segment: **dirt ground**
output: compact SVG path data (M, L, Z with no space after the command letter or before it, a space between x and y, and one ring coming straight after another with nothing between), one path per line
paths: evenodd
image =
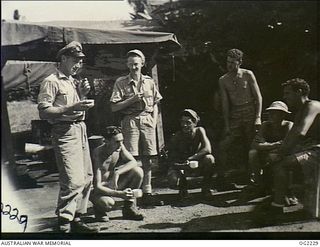
M141 221L133 221L123 220L121 210L122 203L120 200L116 202L116 206L114 210L108 213L110 221L105 223L97 223L94 219L91 202L85 220L91 225L99 225L102 233L156 233L207 232L318 232L320 228L320 223L318 220L308 219L298 211L286 213L286 218L271 224L263 221L257 222L252 211L257 204L267 198L258 198L238 206L232 206L232 204L239 196L242 190L229 190L212 193L212 197L206 200L201 198L200 190L198 187L200 179L196 178L190 181L191 186L190 190L191 198L184 202L179 201L177 193L179 191L166 188L166 177L163 175L159 175L153 179L156 197L164 201L165 205L153 208L139 208L145 214L145 220ZM58 181L58 174L36 166L35 170L29 169L28 175L34 179L35 184L24 185L24 188L10 190L5 181L8 181L6 166L2 165L2 204L11 203L11 206L18 205L20 212L28 216L28 225L25 232L41 233L48 232L56 232L57 228L57 223L54 211L55 209L59 186ZM2 232L21 232L21 227L17 229L17 224L9 220L9 225L15 224L16 228L6 226L4 222L8 222L7 215L2 215ZM13 198L17 198L16 202Z

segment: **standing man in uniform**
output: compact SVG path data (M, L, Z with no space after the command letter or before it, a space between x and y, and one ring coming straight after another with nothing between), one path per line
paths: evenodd
M261 125L262 97L254 73L249 70L240 68L241 64L242 64L243 52L237 49L232 49L227 52L227 68L228 72L219 79L219 83L221 92L223 115L225 127L225 137L220 145L221 152L220 161L220 169L222 169L222 174L226 172L228 163L227 154L230 150L237 148L233 145L236 140L240 140L244 145L244 151L246 156L248 156L249 148L254 137L257 126ZM247 160L242 161L242 166L246 165ZM241 167L241 170L245 171L246 167Z
M162 98L152 78L141 73L141 70L145 63L145 55L139 50L135 49L128 52L127 55L127 63L130 73L126 76L118 78L115 83L110 101L111 101L111 108L113 112L119 112L123 116L121 122L124 139L124 145L131 154L136 157L140 156L144 173L143 186L142 184L143 194L142 202L146 205L162 205L163 203L159 201L156 201L152 194L151 179L152 175L151 170L153 156L157 155L156 136L156 129L158 113L158 107L157 105Z
M73 77L82 66L84 55L81 44L75 41L73 41L58 51L57 59L61 62L55 73L48 76L41 84L38 100L38 107L40 118L45 119L52 125L52 130L53 142L57 165L59 172L60 189L56 213L58 217L59 231L64 233L75 232L97 232L98 229L89 227L81 220L80 216L87 212L87 207L93 175L85 123L84 124L85 112L95 104L90 100L85 100L85 96L90 90L90 86L87 80L83 80L79 84Z

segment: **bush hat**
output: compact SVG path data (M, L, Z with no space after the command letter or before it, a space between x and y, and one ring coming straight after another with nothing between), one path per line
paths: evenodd
M72 41L64 47L58 51L57 55L57 59L61 60L60 59L62 55L65 55L80 58L85 57L85 55L82 51L82 47L80 43L76 41Z
M134 54L140 57L141 57L143 65L144 63L145 65L145 57L143 53L139 50L137 49L133 49L135 50L131 50L127 53L127 57L131 56L130 55L130 54Z
M288 107L284 102L280 101L275 101L267 108L265 109L268 111L273 110L277 110L285 112L289 114L292 112L288 111Z
M195 123L198 123L200 121L200 117L198 115L194 110L190 109L184 109L181 114L181 115L185 115L189 116L193 119Z

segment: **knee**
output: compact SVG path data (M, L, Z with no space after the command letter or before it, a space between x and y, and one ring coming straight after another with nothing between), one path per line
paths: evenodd
M74 190L80 189L85 187L87 183L90 184L91 184L91 181L87 181L83 178L71 178L69 182L69 189Z
M141 180L143 179L144 173L142 168L140 167L136 167L132 169L133 175L135 178L139 178Z
M201 161L204 165L205 167L212 168L214 166L215 162L215 158L212 156L214 155L208 154L206 156L205 155Z
M212 165L211 166L215 164L215 159L213 155L209 154L207 155L205 155L203 159L203 162L208 165Z
M104 211L110 211L113 207L115 205L115 201L110 197L102 196L104 197L100 197L96 202L100 208Z

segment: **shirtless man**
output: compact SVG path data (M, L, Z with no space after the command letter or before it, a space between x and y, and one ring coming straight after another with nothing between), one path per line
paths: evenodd
M290 109L296 113L294 120L294 125L280 147L278 153L269 156L269 158L273 165L274 181L274 192L273 201L268 209L274 213L283 213L283 208L285 203L284 199L288 189L288 175L289 171L297 169L302 170L305 181L311 178L319 167L320 161L320 136L319 132L320 128L320 102L316 100L310 100L308 97L310 90L309 84L303 79L296 78L286 81L288 82L282 84L284 87L284 99L287 103Z
M123 216L124 219L135 220L143 220L144 216L136 209L136 199L134 198L133 189L139 189L143 180L143 170L138 166L136 161L123 144L123 136L120 127L112 126L108 126L104 132L105 143L98 147L93 152L94 176L94 192L92 196L92 201L94 205L95 215L98 220L103 221L108 221L107 211L110 211L115 204L113 197L116 197L124 199L124 206L122 210Z
M197 113L191 109L184 109L181 114L180 120L181 128L173 137L169 146L169 157L171 164L168 173L168 179L171 186L175 188L178 183L180 197L185 198L189 196L188 194L187 181L186 177L194 171L194 170L203 176L203 179L201 188L201 192L204 197L211 197L211 180L214 170L215 160L212 154L212 150L210 142L203 127L198 127L197 125L200 119ZM181 164L190 164L191 161L198 161L198 169L193 169L186 165Z
M234 168L229 166L230 160L227 159L229 152L237 149L234 144L236 140L240 140L243 145L243 151L246 157L248 153L257 128L261 123L262 97L254 73L249 70L240 68L242 62L243 52L237 49L232 49L227 52L227 68L228 72L219 79L222 102L223 115L225 126L225 137L220 144L219 160L220 178L223 178L228 172ZM247 157L246 160L238 160L241 166L240 169L242 172L246 172L246 167L248 159Z
M290 121L285 120L286 115L291 113L288 109L287 105L283 102L279 101L274 101L266 110L268 113L268 120L263 122L259 131L254 140L252 144L252 148L249 152L249 156L250 176L250 181L255 184L257 183L260 184L261 176L261 172L266 164L267 163L266 158L269 153L276 152L281 145L283 140L289 131L292 127L293 123Z

